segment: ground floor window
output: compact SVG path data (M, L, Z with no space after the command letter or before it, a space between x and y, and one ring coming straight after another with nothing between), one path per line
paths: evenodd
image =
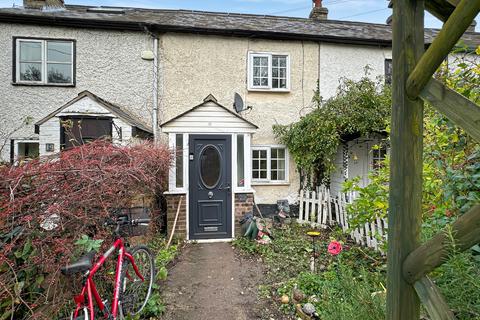
M245 185L245 168L244 163L245 165L244 156L245 158L244 145L244 135L240 134L238 134L236 144L237 142L237 186L240 187L244 187Z
M183 134L176 134L175 137L175 150L176 154L175 161L176 166L175 167L176 188L183 188L184 185L183 180L183 148L184 150Z
M380 146L375 146L372 151L373 151L372 160L372 167L375 171L381 168L386 157L387 153L387 148L384 144Z
M282 146L254 146L252 149L252 180L255 182L286 182L288 179L287 160L287 155L286 148Z

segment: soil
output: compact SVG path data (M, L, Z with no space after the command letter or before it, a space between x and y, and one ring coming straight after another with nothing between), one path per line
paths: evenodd
M164 292L164 298L167 308L166 314L162 319L175 320L221 320L243 320L258 319L275 320L288 319L279 313L278 306L273 300L259 297L259 287L263 282L265 269L259 261L247 258L236 252L229 243L213 243L211 244L193 244L186 247L182 252L177 262L169 272L168 278Z

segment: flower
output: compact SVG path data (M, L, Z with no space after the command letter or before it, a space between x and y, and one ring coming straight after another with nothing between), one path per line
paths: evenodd
M342 244L337 241L332 241L328 246L328 252L333 255L338 255L342 250Z

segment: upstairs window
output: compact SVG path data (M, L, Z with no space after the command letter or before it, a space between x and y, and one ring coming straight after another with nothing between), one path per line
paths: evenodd
M290 64L289 55L285 54L259 53L249 53L248 90L269 91L290 91Z
M14 75L15 83L20 84L55 85L74 85L74 41L68 40L59 40L25 39L15 38L15 71Z

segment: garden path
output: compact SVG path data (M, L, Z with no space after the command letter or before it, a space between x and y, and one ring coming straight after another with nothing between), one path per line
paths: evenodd
M186 247L181 254L178 261L169 272L167 283L163 293L167 307L164 319L173 320L235 320L268 319L281 319L275 315L277 307L267 300L258 298L258 285L262 283L263 269L261 262L248 259L236 254L230 243L214 243L210 244L193 244Z

